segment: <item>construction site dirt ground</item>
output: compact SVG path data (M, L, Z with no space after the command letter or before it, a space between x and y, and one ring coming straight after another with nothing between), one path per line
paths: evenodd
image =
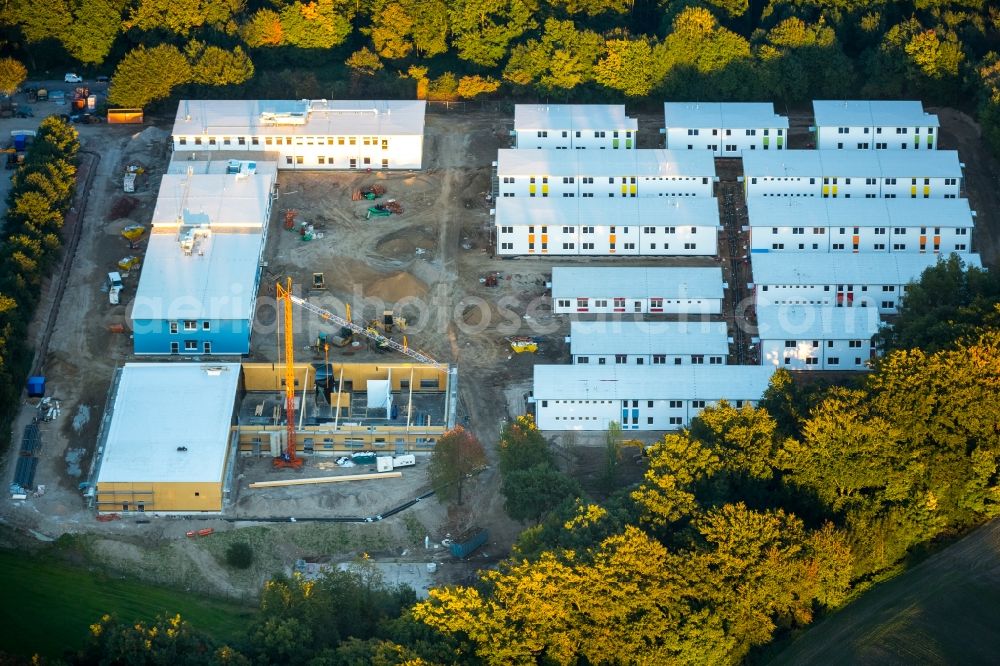
M4 523L48 538L74 532L91 560L136 576L242 598L255 595L262 579L304 557L350 558L365 551L388 560L419 562L442 557L440 549L422 553L425 535L434 543L473 523L490 529L491 543L469 563L443 566L436 582L467 580L477 568L505 554L523 526L506 518L495 464L498 433L507 418L524 412L534 363L568 363L569 317L552 315L545 289L553 265L722 265L728 283L748 278L738 266L741 243L720 242L721 263L714 258L497 258L491 255L490 183L497 148L510 146L511 117L481 110L428 113L422 172L279 173L280 192L270 225L251 360L278 361L273 281L289 277L309 301L343 314L343 302L352 302L355 322L395 306L408 321L407 344L459 369L459 422L474 431L487 448L491 465L466 483L464 505L448 508L431 498L389 518L367 524L234 522L222 519L156 518L98 523L77 489L89 470L113 369L134 358L129 335L109 332L109 326L128 323L128 306L137 285L137 273L125 277L125 305L111 306L101 288L105 275L124 255L137 254L118 234L127 223L150 221L159 180L168 161L167 128L81 126L84 151L92 151L96 173L86 206L83 231L44 360L50 395L61 400L61 414L42 426L44 442L35 482L47 486L45 495L24 501L1 500L0 515ZM230 518L376 516L429 490L425 457L399 479L261 490L248 489L249 482L275 478L267 459L241 459ZM995 266L997 255L1000 170L978 140L978 128L964 114L940 108L943 148L959 147L966 169L968 194L977 213L976 245L987 265ZM604 434L552 433L561 466L576 477L595 498L603 497ZM295 313L296 360L321 362L314 338L328 327L299 308ZM403 214L365 219L370 202L351 200L354 189L378 183L402 206ZM262 558L250 573L239 573L222 565L223 546L238 538L252 542ZM637 481L646 468L638 449L628 448L623 458L619 484ZM148 171L132 196L121 193L121 173L128 161L139 161ZM369 351L331 348L331 361L406 360ZM640 115L641 147L657 146L660 115ZM532 335L541 341L537 354L513 354L506 340L513 335ZM312 224L317 237L310 241L284 228L284 210L295 209L297 222ZM792 113L792 147L805 147L809 118ZM53 304L50 293L39 307L34 333L40 335ZM14 429L14 441L37 411L27 402ZM183 535L194 526L215 528L214 536L193 541ZM310 458L302 475L326 475L319 458ZM731 289L724 316L730 321L739 314ZM310 291L314 273L323 273L325 290ZM6 456L5 479L11 479L16 448ZM482 282L491 273L500 276L494 288ZM740 201L722 205L738 217ZM644 442L655 440L661 433L642 433ZM727 180L738 172L726 168Z

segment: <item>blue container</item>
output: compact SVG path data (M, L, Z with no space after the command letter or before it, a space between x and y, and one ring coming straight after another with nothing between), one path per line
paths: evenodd
M42 397L45 393L45 377L41 376L32 376L28 378L27 386L28 397Z
M487 542L489 535L487 529L478 528L474 528L461 535L451 543L449 548L452 556L463 559L471 555L474 551Z

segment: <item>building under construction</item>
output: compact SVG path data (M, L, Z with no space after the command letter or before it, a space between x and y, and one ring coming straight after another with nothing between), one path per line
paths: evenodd
M454 426L457 397L457 381L454 369L422 364L400 363L295 363L295 433L299 454L331 455L363 450L391 453L431 451L442 433ZM237 432L240 454L277 457L284 449L286 436L284 364L248 363L243 365L238 423L233 429Z
M287 451L287 424L284 364L256 363L238 364L176 363L130 363L116 371L99 439L90 495L100 513L223 513L232 490L237 455L277 458ZM361 450L390 454L431 451L443 433L454 426L458 391L455 370L446 366L404 363L295 363L293 426L296 454L308 468L311 456L334 456Z

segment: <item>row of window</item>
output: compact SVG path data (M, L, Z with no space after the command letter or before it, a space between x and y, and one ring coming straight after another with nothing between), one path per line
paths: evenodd
M616 184L616 178L620 184L637 184L637 179L646 182L666 181L677 182L699 181L703 184L709 184L709 177L677 176L643 176L639 177L633 176L621 176L623 177L608 177L608 184ZM539 177L541 184L549 184L549 176L528 176L529 184L537 184ZM513 184L517 182L517 176L502 176L501 179L503 184ZM574 184L576 176L557 177L552 178L561 178L561 182L565 184ZM580 176L581 182L585 184L594 184L594 177Z
M766 292L770 286L776 289L812 289L820 285L786 285L766 284L761 286L761 290ZM839 284L835 286L838 293L853 293L855 285L847 285ZM884 292L894 292L896 289L895 285L882 285L880 289ZM868 292L868 285L860 285L860 292ZM830 285L823 285L823 291L828 293L831 289ZM899 290L905 294L908 285L902 285Z
M702 300L695 299L685 300L675 300L659 298L648 298L650 308L662 308L665 304L701 304ZM576 307L581 308L591 307L589 304L590 298L576 298ZM626 299L622 298L613 298L612 300L614 308L625 308ZM594 299L593 307L608 307L608 299ZM560 307L570 307L571 299L557 299L557 305ZM641 305L641 301L636 300L632 301L637 308Z
M199 322L196 320L183 320L182 322L172 321L169 324L169 330L171 334L177 334L181 326L183 326L183 332L190 332L197 331L199 327ZM211 331L211 322L206 320L201 322L201 330L206 331Z
M829 366L835 366L840 364L840 360L839 357L829 357L825 363ZM814 357L809 357L804 360L805 365L818 365L818 358ZM862 366L862 361L861 357L855 357L854 362L854 366ZM785 365L790 365L794 357L785 357L784 361Z
M700 129L687 129L687 136L699 136L701 131ZM758 129L744 129L745 136L756 136ZM768 127L761 130L763 136L770 136L770 130ZM717 129L711 129L711 136L719 136L719 130ZM725 136L732 136L733 130L731 129L725 129ZM776 129L777 136L783 136L783 129Z
M758 196L771 197L817 197L817 192L769 192L759 193ZM874 193L866 193L863 198L870 199L880 198L893 199L897 198L897 193L884 193L880 196ZM953 193L945 193L942 198L947 199L954 199L958 196ZM851 194L848 193L840 195L841 198L851 198ZM823 193L822 198L831 198L830 193ZM918 198L917 193L913 192L911 195L912 200ZM926 199L931 198L928 192L921 196ZM838 198L838 194L833 194L832 198Z
M889 145L885 142L875 142L875 150L887 150ZM856 143L857 149L864 150L868 150L871 145L867 142L860 142ZM904 142L903 144L899 144L898 149L905 150L909 147ZM844 142L837 142L837 149L844 149ZM919 150L920 144L915 141L913 145L914 150ZM929 142L927 143L928 149L933 149L933 145Z
M741 148L736 144L725 144L723 152L737 152ZM713 152L718 150L718 145L716 144L705 145L705 149ZM687 150L693 150L696 148L691 144L687 144ZM748 150L756 150L757 146L755 144L751 144ZM762 149L768 150L770 145L764 144Z
M750 184L757 184L759 180L765 182L800 182L804 180L804 177L787 177L764 176L760 177L751 177ZM823 185L839 185L840 177L822 177ZM885 185L896 185L899 179L905 181L905 178L886 177L881 179ZM944 178L944 185L957 185L958 178ZM876 185L879 178L865 178L865 185ZM847 177L843 179L843 184L850 185L853 178ZM809 184L816 184L816 177L808 177ZM911 185L918 185L919 178L911 178ZM930 178L923 178L923 185L930 185Z
M848 340L849 348L861 348L863 340ZM784 344L786 348L797 348L799 343L795 340L786 340ZM820 344L818 340L812 340L810 345L814 348L818 348ZM834 347L835 341L833 340L827 340L827 347L830 348Z
M199 344L197 340L184 340L184 351L187 352L198 353L199 349ZM177 340L170 343L170 354L176 354L180 353L180 344ZM202 353L207 354L212 354L212 349L211 342L205 341L202 346Z
M284 157L286 165L304 165L304 156L300 155L294 156L289 155ZM316 165L330 166L335 164L334 156L316 156ZM349 168L358 168L359 164L357 158L348 158L347 163ZM372 166L372 159L369 157L362 157L360 166L368 167ZM381 168L385 169L389 167L389 159L384 157L381 161Z
M667 355L663 354L655 354L651 356L653 364L666 364L667 359ZM690 360L691 364L705 364L706 355L691 355ZM628 354L617 354L613 356L616 364L628 364ZM708 359L710 365L720 365L724 364L724 357L720 356L709 356ZM590 356L576 356L576 364L589 364L590 360ZM636 356L635 361L636 365L644 365L645 361L645 356ZM682 365L682 357L678 356L673 358L674 365ZM598 365L606 365L606 357L597 357Z
M352 146L359 145L380 147L383 151L389 148L389 139L377 137L346 137L342 136L338 137L281 137L265 136L263 140L263 145L348 145ZM203 136L186 137L178 137L178 145L187 146L190 139L191 144L198 146L203 145L219 145L220 138L215 136L201 137ZM242 136L238 137L221 137L221 146L222 145L261 145L261 137L257 136L247 137Z
M853 129L857 129L857 127L838 127L838 134L850 134ZM897 134L904 135L909 133L909 127L895 127L895 133ZM932 126L925 128L927 135L934 135L934 129ZM883 134L883 127L875 127L875 134ZM871 128L869 127L863 127L863 134L870 134ZM914 127L914 134L919 134L922 128L920 127Z
M538 138L547 138L549 134L549 130L538 130L536 134ZM594 131L593 134L594 138L606 138L606 131ZM632 138L632 131L628 130L624 132L624 138ZM612 133L612 138L619 138L620 131L615 129ZM561 130L561 137L565 138L568 137L568 130ZM575 131L575 138L581 138L582 132L578 130L579 131Z
M805 234L805 227L787 227L783 228L775 227L771 227L772 234L778 234L787 229L791 230L792 235L801 235ZM901 227L896 227L891 229L894 235L907 235L909 228ZM888 227L874 227L873 230L874 235L883 235L887 234ZM817 235L821 235L826 234L828 228L822 227L816 227L812 229L812 234ZM968 227L954 228L955 235L968 235ZM929 227L923 226L919 228L919 235L927 235ZM839 227L837 233L841 235L847 234L847 227ZM852 228L852 235L859 235L861 227L856 226ZM933 227L933 235L941 235L941 227Z
M649 226L644 226L641 231L645 234L656 234L660 228ZM580 232L584 234L592 234L596 233L594 226L580 226ZM576 226L563 226L560 231L565 234L576 233ZM500 232L505 234L514 232L514 226L500 226ZM662 227L663 234L676 234L676 227ZM548 226L543 224L540 228L542 234L548 234ZM535 225L528 225L528 233L531 234L535 233ZM690 233L695 234L699 231L697 227L690 227ZM614 234L616 227L612 225L609 229L609 233ZM622 234L628 234L629 227L623 227Z

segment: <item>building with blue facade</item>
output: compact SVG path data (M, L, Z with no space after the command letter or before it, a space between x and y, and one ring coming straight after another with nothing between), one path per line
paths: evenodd
M273 196L276 169L274 163L222 162L185 165L181 174L175 169L163 176L141 276L131 314L135 354L143 355L241 355L248 354L262 257Z

